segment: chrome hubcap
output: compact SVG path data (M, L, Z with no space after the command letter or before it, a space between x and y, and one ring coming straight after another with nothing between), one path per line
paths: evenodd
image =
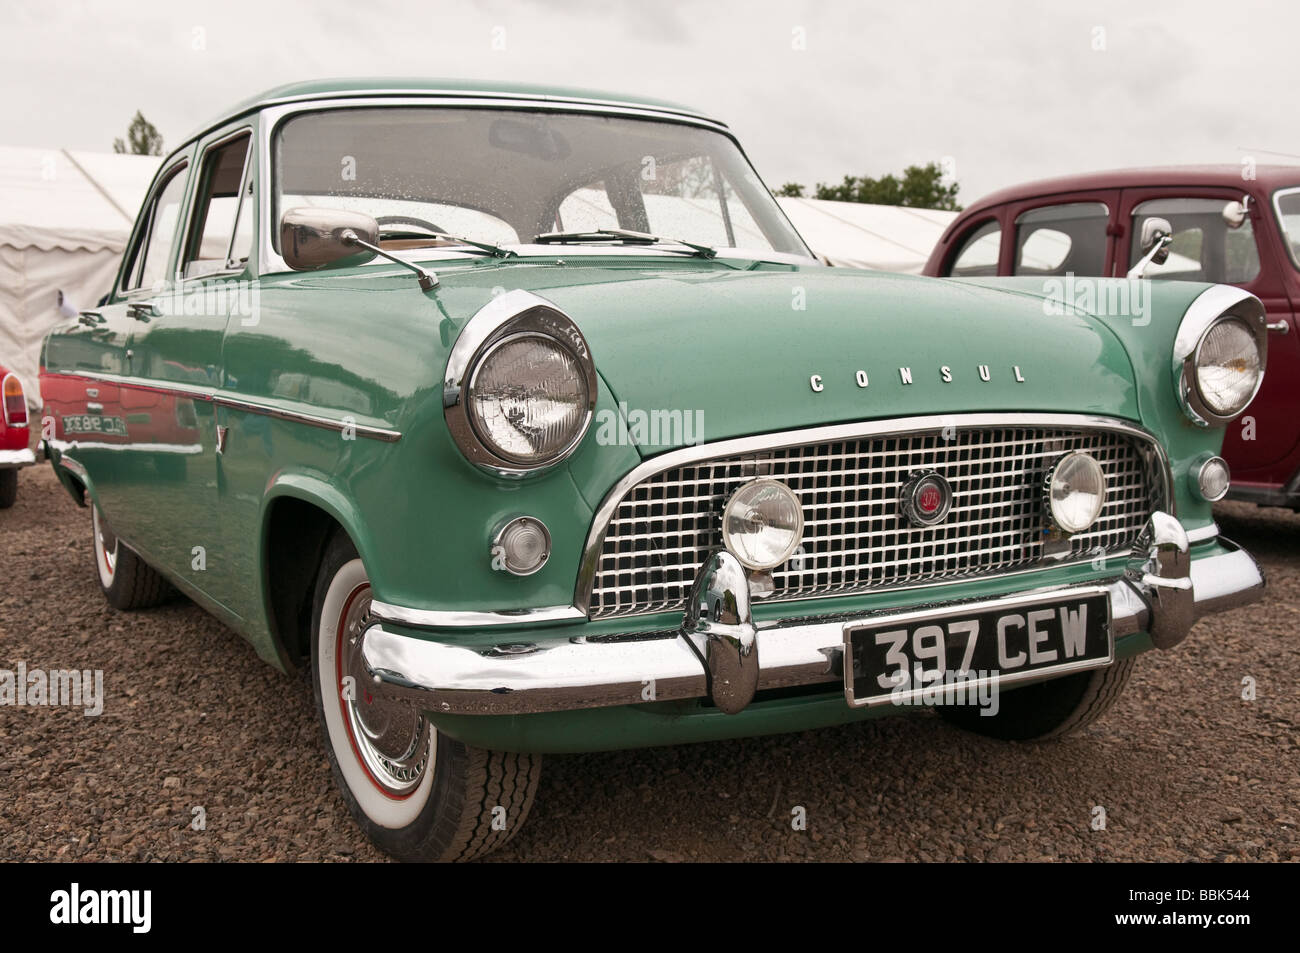
M419 784L427 765L430 746L430 724L414 707L380 699L369 691L369 681L361 655L362 637L371 620L371 594L368 586L353 595L339 624L337 643L341 673L352 676L353 698L342 697L344 714L357 750L369 773L378 786L393 795L406 795Z

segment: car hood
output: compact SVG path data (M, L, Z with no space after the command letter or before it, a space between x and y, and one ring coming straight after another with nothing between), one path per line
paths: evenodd
M689 442L879 418L983 412L1090 413L1137 420L1139 412L1132 362L1114 331L1086 313L1049 314L1042 300L1023 287L1001 288L966 282L845 269L683 259L590 260L557 258L482 260L456 267L438 267L441 344L448 348L469 318L500 292L523 288L553 303L573 318L589 341L599 375L625 416L679 413L694 425ZM368 267L347 277L298 277L297 283L348 284L356 290L407 290L409 275L380 275ZM644 456L680 444L682 435L640 431L633 425L629 434Z
M1137 419L1138 409L1132 366L1124 347L1106 326L1084 314L1047 315L1041 300L1020 293L941 280L833 269L743 270L673 266L659 269L573 267L519 270L511 275L534 280L503 285L523 287L553 302L575 320L589 341L599 373L626 415L680 412L704 432L686 436L697 441L875 418L981 412L1091 413ZM643 453L654 453L681 438L631 427Z

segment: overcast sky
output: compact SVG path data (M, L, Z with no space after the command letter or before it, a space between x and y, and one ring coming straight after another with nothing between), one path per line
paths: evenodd
M419 75L574 85L686 101L731 124L768 185L838 181L847 173L877 175L948 157L966 204L994 188L1041 176L1119 166L1197 162L1300 162L1300 128L1295 115L1300 6L1289 2L1070 3L1028 2L780 2L619 0L359 0L186 2L151 0L117 4L3 0L0 10L0 144L109 150L137 108L157 125L169 148L202 122L257 91L285 82L330 76Z

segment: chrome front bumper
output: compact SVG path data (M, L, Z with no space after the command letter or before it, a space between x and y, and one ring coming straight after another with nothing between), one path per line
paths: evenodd
M36 460L33 450L28 449L19 450L0 450L0 469L17 468L34 464Z
M723 712L740 712L762 690L843 682L843 625L868 618L886 621L901 610L756 624L751 615L747 576L734 556L718 550L702 565L680 630L587 637L552 636L535 642L466 647L390 632L380 622L366 630L362 654L372 691L381 698L413 704L426 711L459 714L513 715L687 699L710 699ZM1252 556L1221 537L1218 542L1227 552L1192 560L1186 532L1173 516L1155 513L1122 575L1106 583L1112 605L1112 633L1115 638L1146 631L1157 648L1170 648L1182 640L1199 617L1256 601L1265 582ZM1048 587L1034 592L1069 592L1070 587ZM992 599L963 602L973 609Z

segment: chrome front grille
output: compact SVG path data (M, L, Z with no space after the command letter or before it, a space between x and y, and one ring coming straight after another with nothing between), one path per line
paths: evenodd
M747 481L761 476L781 480L800 496L805 519L803 549L773 572L774 599L794 599L900 587L1028 569L1052 559L1080 559L1127 550L1164 494L1164 470L1157 449L1136 431L1053 426L962 427L959 422L947 431L936 428L767 447L755 451L684 462L651 474L630 486L612 508L592 571L589 608L592 619L683 608L694 577L708 550L721 545L720 514L730 493ZM1048 537L1042 480L1055 459L1070 450L1086 450L1100 462L1107 476L1107 497L1101 516L1091 530L1067 540ZM949 515L935 527L915 528L899 514L898 497L910 474L921 469L935 469L947 479L954 495Z

